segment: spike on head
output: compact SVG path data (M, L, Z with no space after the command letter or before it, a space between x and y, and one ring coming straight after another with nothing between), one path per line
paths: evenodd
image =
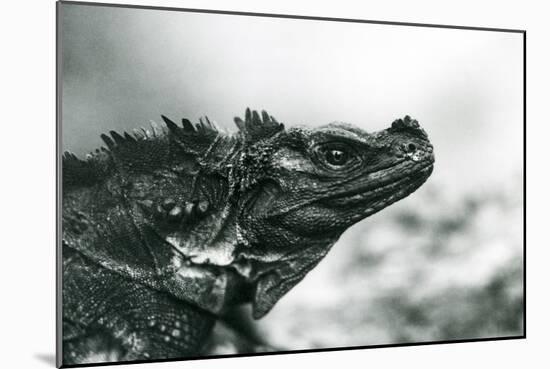
M161 115L161 117L165 123L168 129L173 133L174 133L178 134L180 129L178 125L164 115Z
M272 123L270 121L270 117L268 113L264 110L262 110L262 119L264 124Z
M262 122L259 115L257 111L254 110L252 113L252 121L251 123L255 125L261 125L262 123Z
M150 138L151 136L151 135L150 131L143 127L140 128L143 133L144 137L144 139Z
M137 129L133 129L133 133L134 137L138 140L140 140L144 139L144 135L143 132Z
M121 144L125 142L124 138L119 134L115 131L111 131L109 132L111 136L114 140L116 144Z
M213 131L215 130L207 116L205 116L199 118L199 124L202 130L207 131Z
M245 117L244 122L240 117L235 117L234 120L239 130L244 136L247 142L251 143L268 138L279 132L284 130L284 125L278 122L265 111L262 111L262 118L260 118L260 114L256 111L252 111L248 107L245 112Z
M124 139L125 137L126 141L131 142L136 142L136 139L129 134L130 133L124 132Z
M239 130L244 132L246 130L246 126L244 121L239 117L234 117L234 121L237 126Z
M187 119L183 118L182 121L183 129L186 131L190 132L194 132L195 130L195 129L192 123Z
M153 138L154 137L158 137L162 131L161 130L159 126L156 122L151 120L150 123L152 131Z
M109 149L113 148L115 145L114 141L108 136L104 134L101 134L100 136L101 138L105 143Z

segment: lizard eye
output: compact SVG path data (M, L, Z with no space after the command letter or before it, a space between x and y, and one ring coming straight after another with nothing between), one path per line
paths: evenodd
M337 143L329 143L318 146L315 150L317 154L317 160L323 168L341 173L344 171L353 170L361 161L355 150L347 144Z
M345 165L348 160L349 156L347 152L341 149L330 149L325 152L325 158L328 163L335 166L340 166Z

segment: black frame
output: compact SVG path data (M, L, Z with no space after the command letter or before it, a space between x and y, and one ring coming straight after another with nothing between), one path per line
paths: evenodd
M84 367L182 361L215 359L290 354L324 352L395 347L403 347L461 343L526 339L526 203L526 126L527 112L526 108L527 48L527 31L520 29L510 29L483 27L434 24L341 18L284 14L275 14L205 9L153 6L58 0L56 4L56 221L56 366L62 368ZM61 76L60 59L61 61L60 10L60 4L67 4L91 6L184 12L195 13L231 15L292 19L386 25L416 27L453 29L492 32L518 33L523 34L523 198L523 334L514 336L477 338L467 339L372 345L336 347L329 348L290 350L241 354L199 356L163 359L124 361L62 365L62 317L61 292L59 288L61 284L61 222L58 221L61 215L61 153Z

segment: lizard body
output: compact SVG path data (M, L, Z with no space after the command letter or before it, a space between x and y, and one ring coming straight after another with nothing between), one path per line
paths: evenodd
M184 118L180 126L164 116L165 127L152 126L152 131L103 135L106 146L82 160L67 152L63 158L63 359L65 364L107 361L177 358L201 355L216 319L231 307L252 302L254 319L261 318L326 255L330 248L348 227L415 191L431 175L434 160L433 149L424 130L408 116L393 122L390 128L370 134L346 123L334 123L318 128L295 127L288 129L264 112L246 110L245 120L235 118L239 131L233 134L223 132L207 118L194 125Z

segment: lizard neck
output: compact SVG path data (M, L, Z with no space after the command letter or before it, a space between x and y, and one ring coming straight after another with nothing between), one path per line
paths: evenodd
M196 265L206 265L224 267L230 265L234 260L234 254L237 246L238 232L236 218L236 214L228 204L220 210L210 213L185 232L176 231L165 234L165 240L178 250L186 261Z

